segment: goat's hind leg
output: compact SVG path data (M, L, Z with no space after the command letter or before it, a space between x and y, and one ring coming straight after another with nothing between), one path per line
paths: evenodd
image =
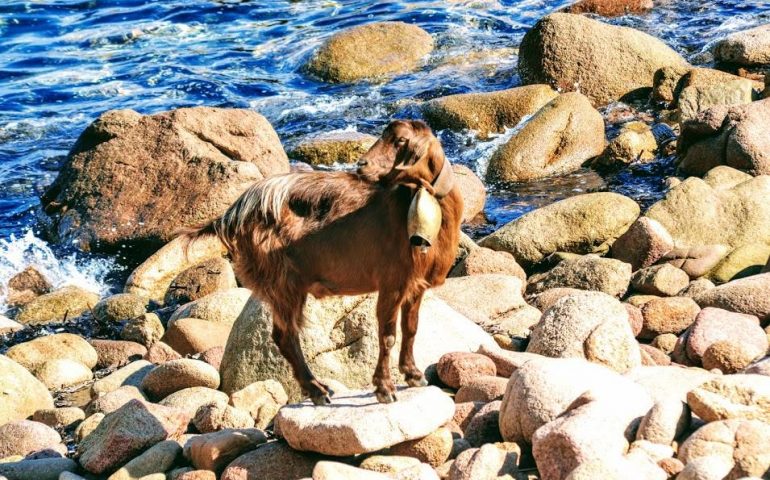
M406 298L401 308L401 318L402 344L400 352L399 365L399 370L404 375L406 383L412 387L420 387L427 386L428 383L423 374L416 365L414 358L413 349L419 318L419 310L423 296L425 290L420 290Z
M391 292L381 291L378 298L377 313L379 328L379 343L380 351L373 379L376 397L380 403L391 403L397 400L395 386L392 380L390 370L390 354L396 340L397 315L403 296L398 292Z
M299 328L301 324L301 317L305 299L300 302L284 308L274 307L273 326L272 336L281 353L291 366L295 377L301 388L304 395L309 396L315 405L327 405L331 403L331 397L334 393L330 388L317 380L307 365L299 340Z

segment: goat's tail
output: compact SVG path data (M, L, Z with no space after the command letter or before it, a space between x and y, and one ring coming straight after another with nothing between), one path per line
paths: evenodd
M185 257L189 257L190 250L197 240L208 237L217 237L231 255L234 253L234 243L231 237L223 227L225 226L223 216L207 222L179 229L175 232L177 237L181 237L186 239L184 246Z

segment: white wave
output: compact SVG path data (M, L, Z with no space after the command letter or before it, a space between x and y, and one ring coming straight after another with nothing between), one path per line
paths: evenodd
M0 124L0 142L12 139L16 140L21 139L39 139L50 133L69 128L74 124L82 124L88 119L84 113L78 113L73 115L56 116L52 117L32 118L16 121L11 121L4 124Z
M82 255L72 254L58 259L48 244L29 230L20 238L16 238L14 234L8 239L0 239L0 313L9 309L5 302L8 282L13 276L28 267L33 266L56 288L67 286L75 286L104 295L109 294L112 290L106 279L109 274L122 269L112 259L102 258L90 258Z

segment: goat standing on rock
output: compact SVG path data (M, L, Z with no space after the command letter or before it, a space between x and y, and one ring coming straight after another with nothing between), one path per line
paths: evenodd
M386 404L396 400L395 389L390 373L389 356L396 339L396 322L401 309L402 346L400 351L399 368L409 386L428 385L414 361L413 346L418 323L418 312L425 289L443 284L457 254L463 206L460 193L454 182L452 170L439 141L422 121L394 121L387 126L381 137L361 159L357 173L329 172L305 172L274 176L253 185L219 218L203 226L185 232L191 240L201 236L216 235L230 251L239 280L258 297L270 304L273 314L273 338L304 392L318 405L329 404L332 391L316 379L307 365L299 341L299 332L303 324L303 309L308 293L318 298L334 295L355 295L378 291L377 311L380 352L373 380L378 401ZM441 212L441 226L435 241L430 248L412 244L407 233L407 217L415 192L423 187L437 199Z

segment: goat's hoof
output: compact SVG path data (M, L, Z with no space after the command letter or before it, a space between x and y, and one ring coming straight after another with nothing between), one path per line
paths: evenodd
M311 399L316 406L322 406L329 405L331 404L331 400L330 395L326 395L322 394L323 395L318 395L311 397Z
M413 377L411 378L407 378L406 381L407 385L411 387L424 387L428 386L428 381L424 378L426 377L421 377L417 378Z
M379 403L387 404L396 402L397 400L395 393L391 392L386 393L377 391L375 393L377 399Z

